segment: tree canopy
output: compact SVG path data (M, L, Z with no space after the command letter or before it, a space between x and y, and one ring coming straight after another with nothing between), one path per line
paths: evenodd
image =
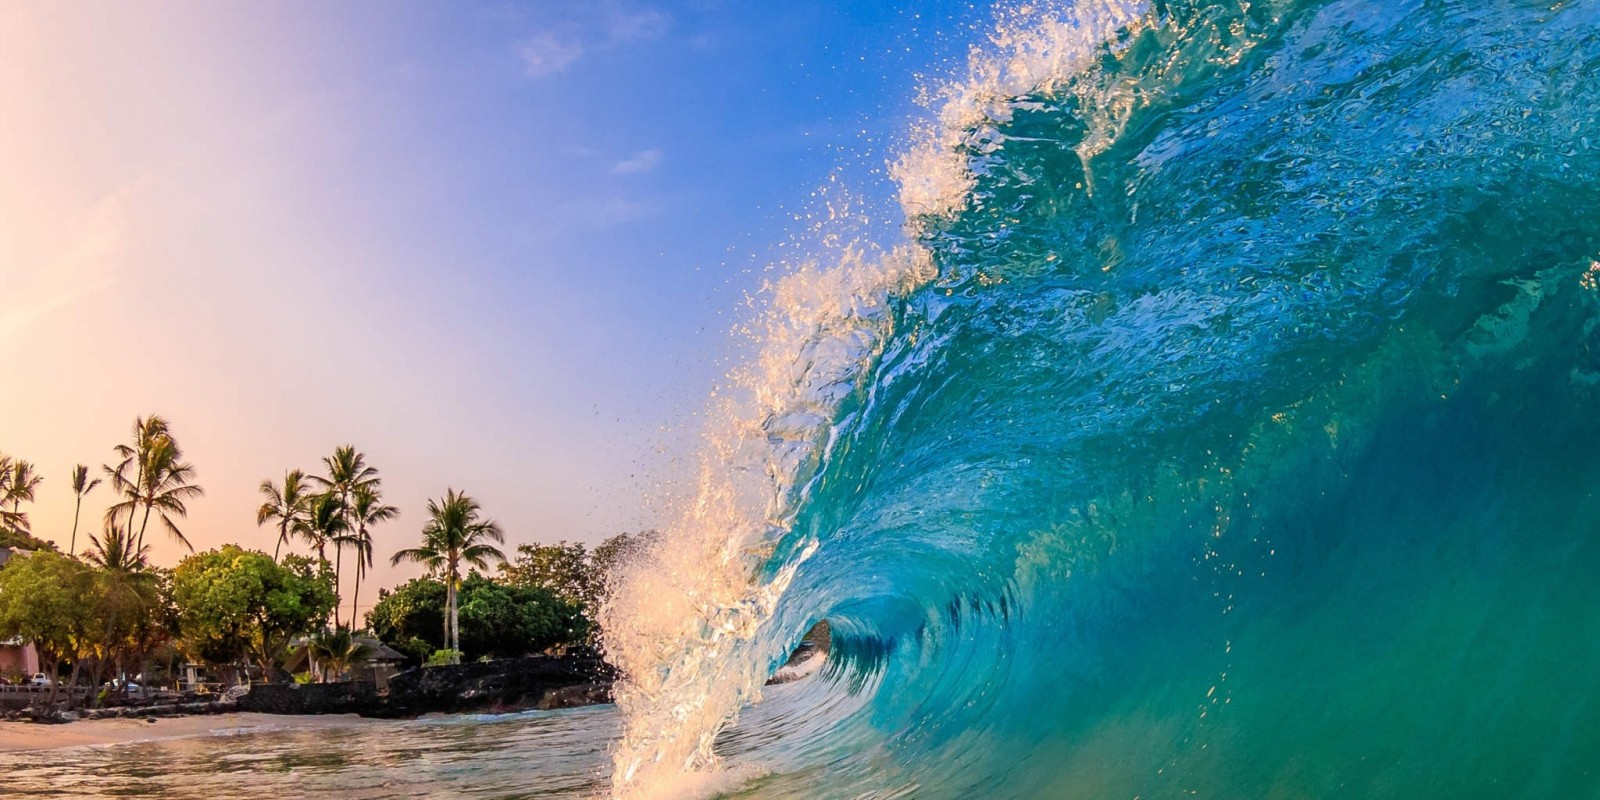
M292 636L324 625L336 602L331 577L325 563L294 555L286 556L281 565L266 554L231 545L189 557L179 564L173 575L173 597L178 607L182 649L190 656L212 664L232 664L247 658L269 671L287 649Z
M579 606L542 587L511 586L495 582L474 572L461 581L458 598L461 650L466 657L514 657L541 652L555 646L582 642L587 636L589 623ZM379 601L368 616L368 623L376 635L421 661L435 651L446 648L444 621L447 607L447 593L444 581L420 577L389 591L381 591Z

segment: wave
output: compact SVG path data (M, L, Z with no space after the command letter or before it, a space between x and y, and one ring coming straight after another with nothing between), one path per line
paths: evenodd
M1586 796L1600 787L1586 760L1600 747L1600 632L1591 619L1600 602L1600 405L1600 2L1238 1L1042 4L1005 10L960 77L927 92L936 109L896 162L908 240L881 248L859 246L781 280L756 331L762 346L710 418L697 493L655 553L630 570L603 611L625 724L612 778L619 799L734 791L759 797ZM762 686L813 622L829 619L834 643L822 671L762 704Z

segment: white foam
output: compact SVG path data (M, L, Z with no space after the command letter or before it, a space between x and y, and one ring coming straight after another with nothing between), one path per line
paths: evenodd
M791 683L813 675L827 663L827 655L818 651L798 664L786 665L775 672L770 682L777 684Z
M970 49L965 74L927 92L927 104L936 107L937 119L913 137L913 146L892 166L892 174L901 187L900 202L908 220L943 217L962 211L974 185L968 153L984 132L1010 120L1018 97L1051 89L1084 70L1101 48L1124 30L1137 28L1150 22L1149 0L1101 0L1096 2L1025 4L1002 14L987 45ZM1092 141L1085 144L1092 150L1099 143Z

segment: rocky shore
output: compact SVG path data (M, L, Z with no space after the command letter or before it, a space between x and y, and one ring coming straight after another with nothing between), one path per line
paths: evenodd
M5 712L4 719L41 723L57 723L104 719L144 719L236 713L283 715L318 715L351 714L376 718L407 718L432 713L503 713L534 709L545 710L610 702L615 670L595 656L532 656L521 658L413 669L390 677L386 691L364 681L321 684L262 684L237 688L216 699L161 703L138 703L94 709L27 708Z
M402 718L432 713L503 713L522 710L562 708L610 702L610 686L615 676L613 669L595 656L532 656L521 658L422 668L403 672L391 677L386 691L380 691L373 683L361 682L326 684L259 684L237 700L239 711L274 714L356 714L367 717Z
M593 652L561 656L536 656L412 669L392 676L384 689L365 681L319 684L257 684L233 689L217 699L188 698L180 702L126 704L107 708L70 710L32 708L5 712L4 719L42 723L55 723L107 719L146 719L238 713L299 716L351 714L369 718L410 718L432 713L505 713L527 710L546 710L609 703L616 671ZM771 683L783 683L810 673L802 667L828 654L830 638L826 620L811 630Z

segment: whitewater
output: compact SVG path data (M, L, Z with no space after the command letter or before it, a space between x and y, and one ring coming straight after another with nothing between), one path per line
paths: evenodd
M758 346L710 410L696 488L655 552L632 565L604 610L607 654L623 671L610 792L618 799L716 796L775 798L1600 797L1600 416L1600 3L1499 0L1084 2L1008 6L959 74L925 86L930 112L893 159L905 234L887 242L848 237L776 282L753 329ZM822 618L833 626L829 660L793 687L763 688L802 635Z

